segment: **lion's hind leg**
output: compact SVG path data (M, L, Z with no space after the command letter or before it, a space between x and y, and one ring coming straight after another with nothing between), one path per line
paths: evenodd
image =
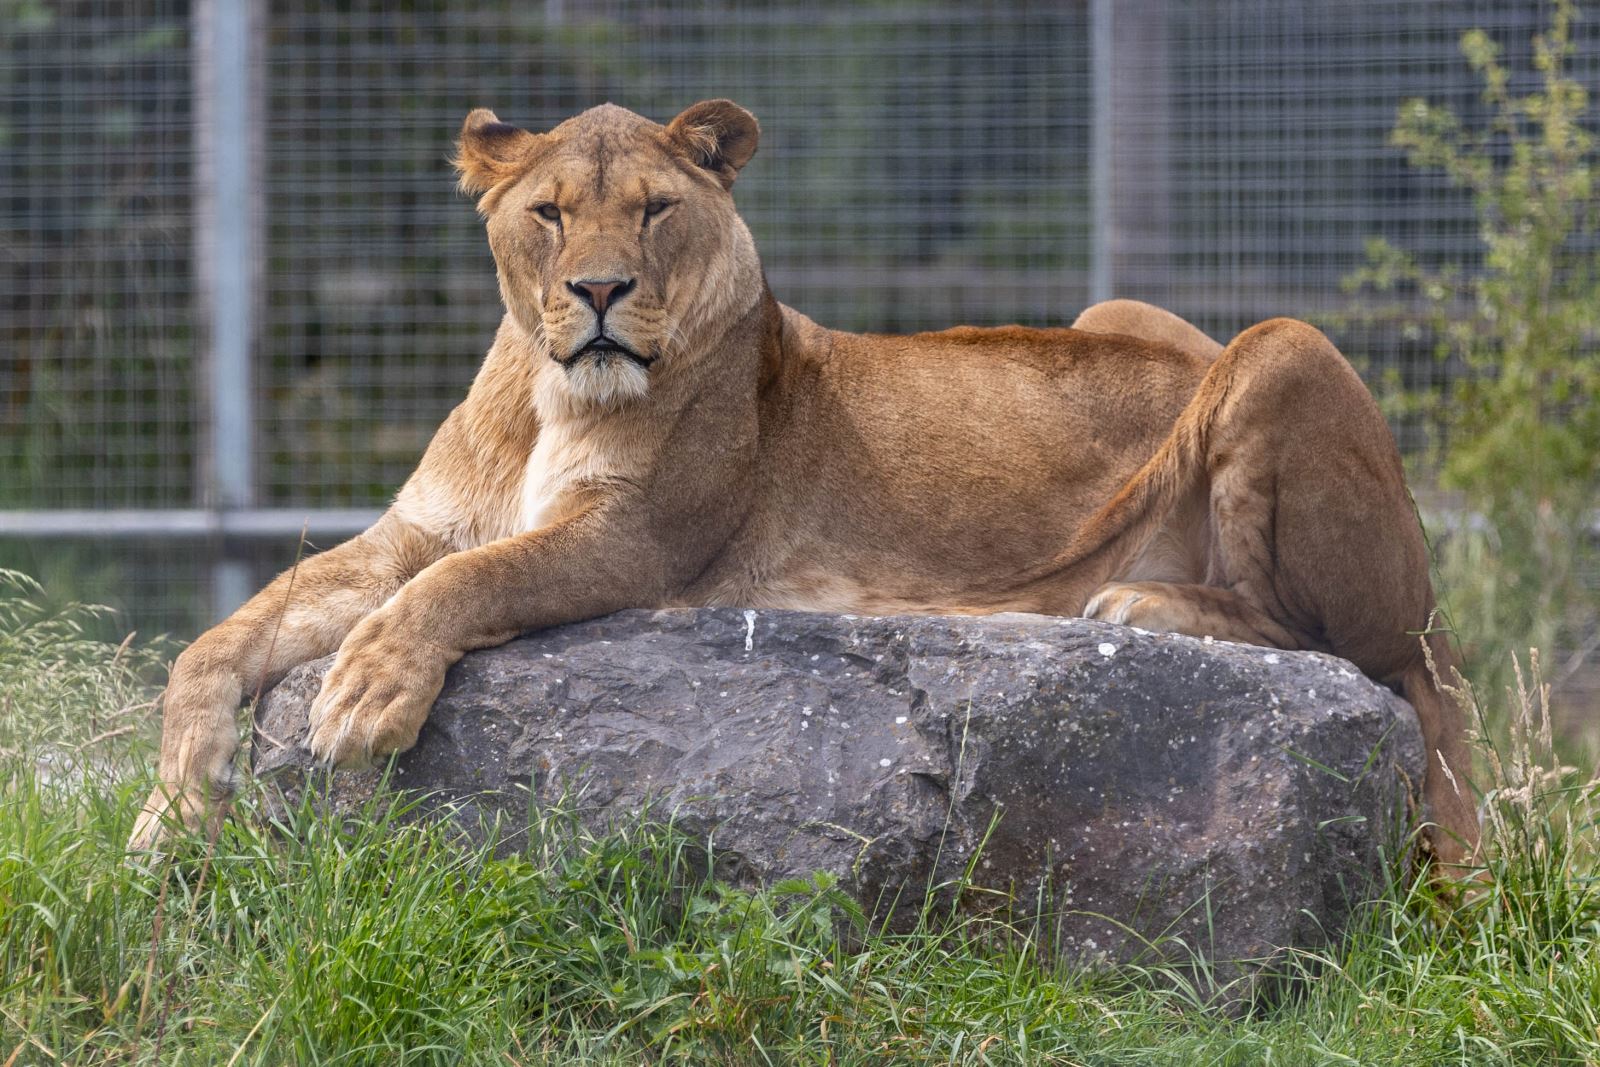
M1313 637L1277 620L1261 608L1229 589L1208 585L1145 581L1108 583L1093 595L1083 611L1084 617L1159 632L1169 632L1293 650L1320 648Z
M1426 545L1405 484L1400 456L1378 406L1350 365L1326 337L1309 324L1277 318L1241 332L1215 361L1163 449L1089 522L1068 557L1091 566L1116 557L1119 539L1142 545L1131 558L1107 568L1113 580L1091 599L1084 614L1138 626L1282 647L1319 649L1346 658L1375 680L1404 690L1415 707L1430 756L1424 790L1430 812L1446 832L1432 835L1437 857L1459 863L1477 842L1478 829L1466 783L1471 762L1461 716L1428 676L1419 635L1429 629L1434 603ZM1189 569L1190 585L1143 569L1158 533L1205 538L1203 574ZM1174 518L1176 503L1198 494L1204 499L1204 520ZM1433 656L1448 665L1449 645L1436 639Z
M1090 332L1120 334L1137 337L1182 350L1206 362L1214 361L1223 351L1223 346L1186 320L1167 310L1141 301L1126 299L1112 299L1095 304L1081 312L1072 325L1073 329Z

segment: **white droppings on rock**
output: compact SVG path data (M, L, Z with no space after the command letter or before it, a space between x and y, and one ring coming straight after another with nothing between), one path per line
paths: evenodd
M756 618L756 612L752 610L744 610L743 615L746 626L744 646L746 652L753 651L753 641Z
M892 765L892 760L888 758L881 758L879 761L879 767L888 767Z
M1274 653L1269 653L1264 658L1266 663L1275 665L1281 662L1281 657Z
M908 717L904 715L900 715L895 718L895 723L898 725L902 725L908 722Z
M1108 658L1114 656L1117 650L1116 646L1109 642L1101 642L1098 647L1098 652L1103 656Z

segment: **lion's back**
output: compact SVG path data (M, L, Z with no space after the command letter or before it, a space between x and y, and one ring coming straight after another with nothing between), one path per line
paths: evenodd
M1058 449L1153 449L1194 393L1210 364L1191 352L1134 337L1056 328L958 326L947 330L906 335L835 335L827 373L845 402L891 427L913 411L919 423L931 417L949 421L953 430L1000 438L1046 434Z
M933 333L900 336L836 334L791 314L781 370L763 398L761 480L752 511L763 519L751 527L761 565L806 574L825 571L893 593L888 602L962 602L965 592L1053 556L1095 510L1156 451L1205 372L1204 360L1128 338L1072 331L965 327Z

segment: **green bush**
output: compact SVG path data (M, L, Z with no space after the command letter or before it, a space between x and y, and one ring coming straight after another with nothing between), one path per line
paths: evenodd
M1508 682L1509 653L1537 647L1569 654L1561 673L1575 672L1595 647L1596 596L1591 529L1600 499L1600 163L1593 134L1582 125L1588 110L1588 92L1567 70L1575 9L1571 0L1558 0L1548 29L1531 42L1538 89L1518 95L1498 45L1480 30L1463 35L1462 52L1483 83L1484 119L1471 126L1450 109L1413 98L1401 104L1391 140L1417 168L1440 169L1473 197L1483 248L1482 262L1431 267L1379 237L1369 242L1367 266L1347 279L1347 288L1394 296L1368 313L1434 339L1436 356L1450 365L1450 383L1436 388L1389 388L1390 412L1419 417L1430 432L1431 448L1422 462L1443 488L1456 492L1465 514L1440 545L1439 562L1447 601L1477 678L1498 688Z

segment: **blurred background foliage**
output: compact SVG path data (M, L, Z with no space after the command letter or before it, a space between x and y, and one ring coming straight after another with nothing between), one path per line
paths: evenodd
M1368 245L1369 264L1346 278L1346 288L1362 297L1359 316L1419 333L1432 341L1434 359L1456 367L1445 383L1429 388L1406 386L1392 370L1379 385L1392 411L1418 419L1427 436L1415 459L1418 474L1454 495L1455 521L1443 529L1436 556L1450 614L1480 681L1497 689L1511 684L1509 653L1535 648L1559 651L1551 683L1593 698L1593 661L1600 646L1600 602L1595 589L1596 543L1600 528L1600 200L1600 155L1589 127L1589 89L1571 74L1575 2L1553 3L1548 26L1531 41L1531 66L1538 79L1524 92L1499 43L1478 29L1462 36L1465 63L1481 78L1486 115L1473 124L1449 107L1418 98L1401 104L1391 140L1416 168L1442 171L1472 197L1484 254L1476 264L1424 265L1413 252L1375 236Z

